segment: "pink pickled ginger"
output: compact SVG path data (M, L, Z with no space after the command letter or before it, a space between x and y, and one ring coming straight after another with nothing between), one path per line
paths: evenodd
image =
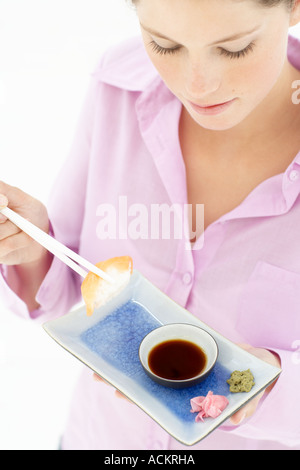
M204 419L209 417L214 418L218 417L227 406L229 403L228 399L224 396L218 395L214 395L212 391L209 391L206 397L201 396L190 399L191 408L192 406L191 412L193 413L197 412L198 413L195 419L196 422L200 421L204 421Z

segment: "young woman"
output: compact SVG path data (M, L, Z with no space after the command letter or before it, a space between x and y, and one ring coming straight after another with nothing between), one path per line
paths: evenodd
M282 367L283 372L276 383L234 415L229 422L196 445L195 449L300 449L299 402L294 395L300 387L299 359L296 348L300 338L300 267L299 244L300 188L300 108L294 98L300 74L300 43L289 35L289 27L300 21L300 0L139 0L134 2L141 27L143 42L135 38L106 54L94 73L72 150L54 190L48 209L19 189L0 183L1 205L9 206L93 262L124 254L132 256L136 268L172 298L225 336L272 364ZM52 257L2 216L0 227L1 294L17 314L41 322L65 313L79 299L81 280L64 265ZM119 399L110 386L94 380L90 371L85 369L75 396L63 442L63 449L184 449L134 404ZM190 204L193 208L189 222L193 226L198 203L204 205L204 231L198 230L188 250L185 239L131 235L123 229L103 236L100 217L105 203L116 209L117 219L121 196L129 208L141 203L150 215L153 204Z

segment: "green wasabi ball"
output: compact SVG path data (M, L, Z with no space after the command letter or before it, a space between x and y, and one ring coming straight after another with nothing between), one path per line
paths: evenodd
M255 384L253 375L252 374L249 368L248 370L244 371L234 371L231 375L230 379L226 381L230 386L230 392L234 393L245 392L250 392L250 391Z

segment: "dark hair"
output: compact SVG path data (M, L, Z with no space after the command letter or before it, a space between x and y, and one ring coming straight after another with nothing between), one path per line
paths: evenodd
M257 2L262 6L265 7L270 7L275 6L280 4L285 3L288 9L290 10L292 9L294 5L296 0L253 0ZM131 0L132 5L133 4L137 4L138 2L138 0Z
M259 3L263 6L270 7L278 5L284 2L290 11L293 7L295 3L295 0L258 0L258 4Z

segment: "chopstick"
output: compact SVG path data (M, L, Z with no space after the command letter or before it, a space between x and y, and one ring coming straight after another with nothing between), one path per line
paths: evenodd
M33 239L66 264L81 276L85 278L90 271L107 281L111 283L116 282L111 277L91 263L64 245L30 222L6 206L0 212L8 218L12 222ZM80 266L82 266L88 270L86 271Z

